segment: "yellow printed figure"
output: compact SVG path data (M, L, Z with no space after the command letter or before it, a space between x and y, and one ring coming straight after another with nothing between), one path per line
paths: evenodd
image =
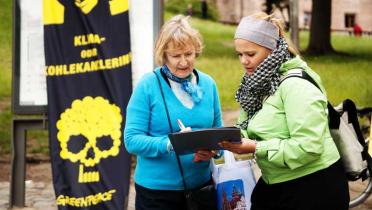
M90 170L88 172L84 171L84 167L92 167L99 163L101 159L107 158L110 156L117 156L119 153L119 147L121 143L121 124L122 120L120 108L114 104L110 104L107 100L99 96L95 98L88 96L81 100L77 99L72 102L71 108L66 109L61 115L60 120L58 120L57 125L58 132L57 137L61 147L60 157L63 159L69 160L74 163L80 162L78 183L95 182L99 182L99 172ZM98 145L103 138L110 138L111 140L110 148L100 148ZM81 149L71 148L70 145L82 145Z
M43 0L43 21L44 25L55 24L63 24L64 22L64 6L57 0Z
M58 0L43 0L43 21L44 25L57 24L64 24L65 6ZM104 0L109 2L110 13L112 16L120 14L127 11L129 8L129 0ZM98 3L99 0L74 0L74 5L79 8L82 12L82 13L86 15L90 13L95 7Z
M124 12L128 10L129 8L128 0L109 0L110 10L111 15L116 15Z
M87 14L97 5L98 1L99 0L75 0L75 2L74 2L77 7L79 7L84 14Z

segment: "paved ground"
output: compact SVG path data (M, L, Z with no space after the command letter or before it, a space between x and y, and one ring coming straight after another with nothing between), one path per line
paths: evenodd
M28 207L20 208L15 207L11 210L57 210L52 183L51 182L47 183L43 182L34 182L30 180L26 182L26 206ZM9 205L9 182L0 182L0 210L8 209ZM129 197L128 210L134 210L134 198L135 194L133 186L131 186L130 191Z
M55 197L51 177L51 173L50 162L44 162L37 164L33 163L26 166L26 192L25 201L27 207L23 208L14 208L12 209L33 210L56 210ZM2 177L0 177L0 210L4 210L9 208L9 181L8 183L10 171L10 166L8 162L9 156L6 161L0 161L0 173ZM238 113L237 111L224 111L224 124L228 126L233 125L236 120ZM135 193L133 185L131 185L130 189L128 205L128 210L134 210L134 201Z
M34 179L28 179L26 182L26 207L22 208L14 208L11 210L57 210L55 203L55 198L51 178L51 171L49 162L44 162L37 164L27 164L27 170L26 168L27 177L34 177ZM5 210L9 208L9 182L7 177L0 177L0 210ZM233 125L239 112L235 111L229 112L224 112L224 121L226 126ZM128 210L134 210L134 200L135 192L132 184L130 187ZM365 203L353 209L362 210L372 210L372 195ZM9 171L9 164L4 164L4 162L0 162L0 171L5 170ZM256 177L259 175L259 171L255 170ZM37 177L31 176L37 173L38 175ZM356 188L358 189L358 185Z
M51 167L50 162L43 162L41 163L35 163L27 164L26 173L26 179L27 179L25 183L26 187L26 193L25 198L26 208L14 208L11 210L57 210L55 202L55 196L53 187L52 182ZM4 210L9 209L9 183L5 177L0 177L0 210ZM132 184L130 187L128 210L134 210L134 200L135 192ZM4 164L0 163L0 170L10 170L9 164Z
M42 181L35 182L31 180L26 180L26 207L22 208L14 208L11 210L57 210L55 202L54 193L51 181L47 182L40 182ZM9 182L0 182L0 210L4 210L8 209L9 205ZM352 209L359 210L372 210L372 195L365 203ZM134 202L135 192L132 184L130 187L128 210L134 210ZM40 163L45 166L42 168L50 167L50 163ZM259 176L259 170L255 169L256 176ZM45 173L51 173L50 169L45 171Z

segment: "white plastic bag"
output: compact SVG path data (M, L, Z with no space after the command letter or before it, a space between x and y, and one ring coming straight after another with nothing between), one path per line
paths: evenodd
M250 200L252 192L256 182L252 168L252 160L236 161L233 154L234 153L225 150L224 153L225 164L213 165L213 178L216 185L217 195L218 209L221 210L229 209L234 210L249 210L251 206L251 202Z

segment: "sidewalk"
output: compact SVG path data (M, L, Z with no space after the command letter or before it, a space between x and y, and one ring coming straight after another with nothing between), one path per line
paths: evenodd
M48 176L49 181L41 181L35 182L31 180L26 181L26 196L25 194L26 208L14 208L11 210L57 210L55 202L55 196L51 180L50 182L51 170L50 163L40 163L41 167L36 166L33 170L39 171L43 171L46 177ZM4 182L0 182L0 210L7 210L9 207L9 182ZM229 126L234 124L239 113L238 111L224 111L224 122L225 126ZM129 193L128 204L128 210L135 210L134 203L135 193L133 184L131 184ZM354 208L351 210L372 210L372 194L366 202L361 205ZM259 172L255 168L255 173L256 177ZM47 180L44 177L40 180ZM30 171L32 174L33 172L31 169ZM0 167L1 168L4 170L4 168Z
M57 207L55 203L55 197L52 183L36 182L30 180L26 182L26 206L28 207L23 208L19 208L15 207L11 210L57 210ZM9 182L0 182L0 210L5 210L9 208ZM128 210L135 210L134 203L134 199L135 195L134 186L131 184L130 189L128 205Z
M41 163L40 165L44 164L44 166L37 166L29 172L37 171L41 171L45 172L45 177L41 179L42 181L35 182L31 180L26 180L26 189L25 202L26 208L13 208L13 210L57 210L55 202L55 198L53 186L50 180L51 174L50 163ZM5 210L9 208L9 182L0 182L0 210ZM233 125L236 120L238 116L239 112L238 110L225 110L223 114L223 121L226 126ZM133 184L132 184L129 191L128 206L128 210L135 210L134 204L135 192ZM10 170L7 167L6 170Z
M54 192L53 187L51 182L48 183L44 182L34 182L30 180L26 182L26 208L17 208L15 207L11 210L58 210L55 203ZM0 210L7 210L9 207L9 182L0 182ZM128 206L127 210L134 210L135 208L134 203L135 193L133 184L131 184L129 193ZM354 208L351 210L372 210L372 196L370 196L365 203ZM257 168L255 168L255 174L257 178L259 172ZM49 163L42 163L45 164L51 164Z

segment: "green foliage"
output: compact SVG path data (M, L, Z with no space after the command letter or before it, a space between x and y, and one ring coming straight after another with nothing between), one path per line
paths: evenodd
M220 97L221 105L223 109L234 109L238 108L238 104L234 100L235 91L237 90L241 78L244 73L235 51L233 39L235 28L235 26L225 25L219 23L197 19L192 19L192 25L199 30L203 37L205 46L204 51L200 58L198 58L196 66L200 69L213 77L217 84Z
M372 39L369 37L356 38L345 35L332 34L332 45L340 54L320 56L305 56L304 59L321 77L326 88L329 100L332 104L337 105L345 99L350 97L359 107L372 107L372 68ZM197 62L197 68L211 75L215 80L218 86L222 108L225 109L235 109L239 107L235 101L234 96L243 74L243 70L236 55L233 43L233 37L235 26L224 25L214 22L192 18L192 25L198 29L204 38L205 48L203 53ZM300 47L303 51L306 47L309 39L309 32L301 32L300 37Z
M10 153L11 149L10 137L11 133L10 132L11 128L11 124L10 124L12 116L11 115L9 107L2 110L0 110L1 111L0 114L0 155L2 154L6 154Z
M181 14L188 15L188 6L192 4L192 16L200 18L202 17L201 6L201 0L166 0L165 3L165 11L168 12L176 14ZM217 20L218 18L218 13L216 7L213 2L213 1L208 0L207 3L208 12L207 13L207 19L213 20Z
M49 148L48 135L48 131L46 130L31 130L27 132L27 153L31 153L32 154L36 153L43 154L49 154Z
M334 54L322 56L306 56L305 59L308 63L321 77L326 88L330 102L335 105L337 105L345 99L348 98L352 99L359 107L372 107L372 69L370 68L372 64L372 39L369 37L356 38L352 36L332 34L332 45L339 54ZM302 33L302 38L300 39L308 40L309 34L307 33ZM306 44L302 44L303 47Z
M12 25L11 18L11 1L5 0L0 0L0 38L0 95L0 100L4 97L10 97L11 75L11 39L12 35L11 30L11 23Z
M27 130L26 149L28 154L33 154L37 153L42 154L48 154L49 150L48 136L48 132L45 130ZM11 129L12 115L9 106L1 110L0 117L0 155L7 154L11 153Z
M339 104L344 98L349 98L355 101L357 106L364 107L368 106L372 108L372 68L372 41L371 37L356 38L343 35L332 34L332 44L335 49L343 54L320 56L305 56L304 60L320 75L327 90L329 100L334 104ZM240 82L240 80L244 72L235 53L233 38L235 26L225 25L208 20L203 20L199 19L194 16L191 20L193 26L199 30L203 37L205 46L204 51L201 56L197 59L197 68L211 75L215 80L218 86L222 107L224 110L231 109L237 109L238 105L234 99L235 92ZM0 101L9 100L10 93L11 71L11 1L0 0L0 41ZM10 110L9 105L2 106L0 102L0 154L6 153L10 153L10 136L11 120L12 116ZM31 131L28 136L28 153L42 153L46 154L48 151L47 131ZM306 32L302 32L300 38L301 49L305 49L310 35ZM170 2L174 2L180 5L187 0L167 0L166 8ZM165 12L165 19L168 19L174 15L173 13ZM183 6L178 8L188 8Z
M11 39L12 35L11 26L12 23L11 18L11 1L5 0L0 0L0 50L0 154L5 154L9 153L11 149L10 138L11 122L12 116L10 110L9 104L11 89L10 90L11 84Z

